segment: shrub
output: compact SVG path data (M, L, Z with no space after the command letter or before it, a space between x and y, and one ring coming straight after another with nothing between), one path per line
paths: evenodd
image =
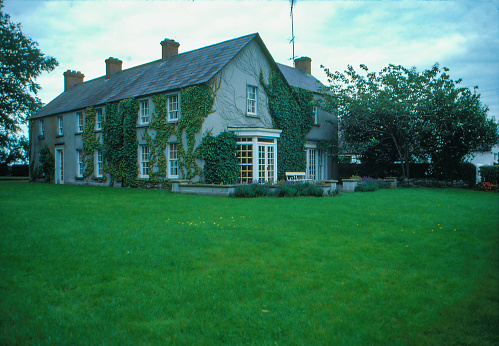
M268 196L269 194L269 189L267 185L257 183L253 183L253 184L242 185L238 185L236 188L235 193L235 197L244 198L250 198Z
M489 182L483 182L478 185L478 189L484 191L488 192L489 191L498 191L499 193L499 186L498 184L494 184Z
M499 184L499 165L496 165L492 166L484 166L480 167L480 172L482 177L482 181L487 182L494 184Z
M365 181L358 184L355 189L355 192L372 192L378 190L378 185L375 183L371 181Z

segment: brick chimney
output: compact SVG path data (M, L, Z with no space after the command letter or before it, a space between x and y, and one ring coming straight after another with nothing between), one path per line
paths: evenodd
M162 50L162 60L167 60L170 56L178 54L178 48L180 44L177 42L171 39L165 39L161 42Z
M122 61L118 59L111 57L105 60L106 66L106 78L108 78L114 73L122 70Z
M311 58L307 57L301 57L297 59L295 59L295 68L296 68L308 74L311 74Z
M64 91L68 90L75 85L83 83L84 77L84 75L79 71L75 71L67 70L67 71L63 73L64 77Z

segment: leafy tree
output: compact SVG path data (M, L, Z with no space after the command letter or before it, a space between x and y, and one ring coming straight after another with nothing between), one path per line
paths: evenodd
M455 81L450 79L445 68L441 71L438 64L420 73L414 68L408 69L402 66L390 64L378 73L368 71L367 66L361 64L359 68L365 72L361 75L350 65L344 74L337 71L333 73L324 67L330 85L324 94L328 100L327 106L337 109L339 115L343 139L369 161L370 155L380 156L382 149L384 161L401 162L403 177L409 177L410 162L432 159L435 171L441 172L461 161L465 156L481 145L497 141L497 124L486 118L487 108L482 106L478 95L472 94L469 89L457 87L461 80Z
M35 96L41 87L34 80L44 71L51 72L58 64L55 58L45 56L37 47L38 43L23 35L21 25L12 23L9 15L3 12L3 0L0 0L0 147L3 148L0 160L5 163L10 163L2 160L15 161L21 152L26 158L26 153L19 149L27 139L19 135L21 129L20 125L26 124L27 118L35 114L41 106L41 101Z

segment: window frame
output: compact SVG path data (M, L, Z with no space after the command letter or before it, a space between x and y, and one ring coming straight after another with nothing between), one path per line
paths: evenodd
M246 114L249 116L257 116L258 114L258 87L254 85L247 84L246 89ZM254 98L250 98L251 95L254 95ZM250 109L251 106L251 111Z
M102 108L95 108L95 113L96 111L95 118L96 116L95 123L95 131L101 131L103 128L103 123L104 117Z
M139 146L140 150L139 155L140 164L139 165L139 177L142 178L149 178L149 174L150 166L149 168L150 156L150 147L148 144L144 144ZM147 148L147 152L145 152L146 147Z
M84 121L83 112L78 112L76 113L77 117L77 133L83 133L84 129Z
M174 94L170 94L166 95L167 99L166 101L167 121L170 122L178 122L181 116L181 102L179 93L172 93ZM171 107L172 104L176 104L177 108L172 110ZM176 113L176 117L174 118L170 117L172 113ZM170 102L171 98L176 98L176 102Z
M104 170L103 172L104 164L103 160L102 149L97 148L95 152L95 176L98 178L102 178L103 176Z
M318 106L314 105L312 106L312 110L314 117L314 125L319 125L319 121L318 116L319 109Z
M61 116L56 117L58 118L58 136L63 136L64 134L63 121L63 117Z
M44 136L45 135L44 128L44 119L40 119L39 122L39 134L40 136Z
M178 154L178 142L169 142L168 145L168 158L167 173L167 177L170 178L178 178L179 176ZM172 150L173 146L176 149ZM174 153L176 155L171 155Z
M77 149L77 177L82 179L85 171L85 167L83 151L82 149Z
M139 124L142 125L148 125L150 121L150 114L149 99L141 99L143 100L139 100ZM144 110L147 110L147 115L145 116L144 115ZM148 120L144 121L145 117L147 119ZM145 105L146 105L146 107L142 107Z

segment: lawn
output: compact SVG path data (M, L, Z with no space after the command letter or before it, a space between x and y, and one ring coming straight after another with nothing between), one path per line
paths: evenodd
M194 344L320 345L345 344L458 344L499 345L499 217L499 194L454 189L401 189L345 194L330 198L313 197L241 199L173 194L167 191L7 182L0 182L0 344L73 344L77 345Z

